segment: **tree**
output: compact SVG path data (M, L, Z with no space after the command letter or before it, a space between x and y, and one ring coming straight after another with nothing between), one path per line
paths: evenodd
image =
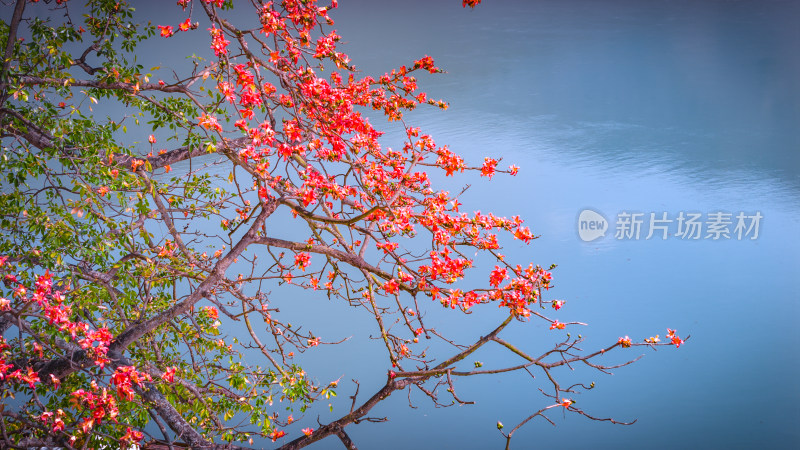
M126 1L90 0L84 11L66 1L16 1L10 20L2 23L4 59L0 82L4 185L0 200L3 234L0 244L0 267L4 281L0 301L0 380L3 398L0 442L8 448L128 446L137 443L164 449L178 442L197 448L238 448L263 438L285 442L281 448L300 448L335 434L347 448L356 448L344 429L352 424L373 419L369 410L395 391L414 388L438 405L465 404L455 389L460 377L538 370L546 376L543 405L508 433L497 423L508 445L516 429L555 408L604 421L576 406L571 394L594 386L559 384L557 371L579 362L604 372L614 368L597 360L616 348L683 344L672 329L662 343L657 336L635 343L625 336L594 352L579 349L584 338L562 331L583 324L555 319L564 302L545 298L553 269L505 261L499 243L535 239L521 219L459 211L459 196L433 188L428 172L441 170L447 177L471 170L489 178L500 172L516 175L516 166L501 170L493 157L474 167L404 119L404 112L420 107L448 107L418 90L416 74L442 72L428 55L376 78L361 75L339 48L330 13L337 5L322 6L311 0L253 1L252 23L235 24L230 0L179 0L182 21L170 24L139 24ZM387 371L385 386L365 399L354 393L350 412L314 429L293 430L293 416L281 417L277 401L287 402L294 414L302 415L319 400L335 396L339 381L321 382L294 362L297 355L348 336L322 337L280 311L282 294L306 289L370 315L387 357L375 370ZM426 311L437 305L466 314L501 307L506 318L473 342L455 342L426 320ZM147 39L168 47L183 32L210 39L210 51L199 48L187 67L144 68L136 49ZM554 346L534 353L500 336L511 323L545 320L552 332L567 335ZM407 138L401 150L385 147L366 114L381 112L392 126L402 127ZM488 344L521 360L506 367L485 367L466 358ZM450 353L429 354L420 338L452 344Z

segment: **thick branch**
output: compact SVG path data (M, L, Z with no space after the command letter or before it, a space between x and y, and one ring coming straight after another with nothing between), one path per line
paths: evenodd
M401 379L395 378L391 379L375 394L357 409L337 420L321 427L316 430L309 436L305 436L294 440L280 447L278 450L296 450L307 446L326 437L336 434L338 436L339 431L348 425L355 422L366 415L373 407L393 393L394 391L403 389L411 384L424 381L427 377L419 377L417 378L405 378Z
M134 160L145 160L155 169L167 166L182 161L208 154L204 148L184 146L166 152L162 154L146 157L140 157L122 154L115 154L111 157L116 164L129 167ZM6 126L4 132L23 138L33 146L41 150L58 147L53 137L18 112L10 109L2 108L0 112L13 116L25 125L23 130ZM245 137L225 141L226 148L233 149L244 147L249 140Z
M115 339L109 348L113 350L122 350L146 334L179 315L188 312L190 308L202 298L208 295L216 284L222 279L227 269L244 251L250 245L257 241L259 231L269 216L274 212L278 205L277 201L266 205L245 234L229 252L219 260L211 272L188 297L160 314L142 323L129 328Z
M87 87L108 90L137 92L138 91L159 91L171 93L187 93L190 91L184 86L179 84L175 85L148 83L110 82L103 82L95 80L79 80L68 78L49 78L26 76L17 77L17 85L51 85L66 86ZM4 89L11 84L9 80L8 84L0 85Z

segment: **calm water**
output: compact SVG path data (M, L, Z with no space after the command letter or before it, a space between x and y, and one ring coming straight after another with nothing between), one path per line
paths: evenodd
M512 261L559 264L551 296L570 302L559 319L588 321L586 349L597 348L627 334L638 340L674 328L693 337L685 347L649 351L631 350L621 356L646 354L642 360L609 376L581 369L560 376L597 385L597 389L575 398L590 413L639 422L628 428L553 413L557 427L535 420L516 434L513 448L787 448L800 446L799 306L800 198L800 3L788 1L487 1L476 10L462 10L458 1L341 1L335 28L349 43L343 48L366 73L375 75L428 54L450 73L420 80L430 95L451 101L448 112L421 110L407 117L477 165L488 155L523 167L516 178L440 180L452 189L471 182L464 209L522 216L541 238L530 246L508 246L505 252ZM419 409L410 409L405 393L397 394L373 410L373 416L390 416L389 424L361 424L347 429L360 448L502 448L503 441L494 427L498 419L511 427L547 402L535 388L548 386L542 380L511 376L461 381L458 395L478 405L434 410L422 395L411 398ZM323 423L348 412L353 377L361 382L362 401L384 383L386 366L380 343L366 339L375 332L369 317L305 294L283 299L277 290L272 297L285 313L307 314L316 334L332 340L353 335L353 339L324 355L307 353L302 365L322 381L343 378L335 413L318 412ZM585 207L600 212L614 225L618 212L667 213L671 219L681 212L762 213L758 240L685 241L678 238L639 240L615 240L613 234L587 244L577 237L577 216ZM493 307L465 319L431 305L429 322L439 319L452 334L469 339L485 332L502 317ZM506 335L532 352L549 348L552 338L541 324L519 324ZM489 366L518 362L486 353L476 356ZM316 448L341 448L332 437ZM384 144L396 145L399 134L390 132ZM316 416L308 415L301 426L316 426ZM604 362L621 362L619 352Z

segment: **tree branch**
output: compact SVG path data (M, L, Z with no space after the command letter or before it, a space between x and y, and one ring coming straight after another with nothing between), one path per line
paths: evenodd
M2 68L2 73L0 73L0 83L2 91L2 95L0 98L0 107L3 105L8 97L7 88L7 81L10 77L9 71L12 59L12 55L17 35L18 29L25 7L27 0L17 0L15 7L9 26L9 33L7 39Z

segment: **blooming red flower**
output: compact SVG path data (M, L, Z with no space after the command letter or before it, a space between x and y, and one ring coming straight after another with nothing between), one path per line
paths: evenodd
M134 172L140 167L143 165L144 165L144 161L139 159L133 159L131 163L131 168Z
M387 294L393 294L397 292L399 288L399 284L393 279L391 279L384 283L382 287Z
M179 29L182 31L187 31L192 28L191 19L189 18L188 17L185 21L179 24Z
M65 425L64 421L60 418L56 418L53 423L52 432L54 433L65 430Z
M274 442L276 441L287 434L285 431L281 430L279 431L273 431L273 432L269 434L270 439Z
M213 320L219 319L218 318L218 312L216 308L212 306L206 306L201 309L201 310L206 316Z
M161 36L166 38L171 36L175 33L173 27L168 25L164 26L159 25L158 27L160 31Z
M141 441L144 437L142 432L133 429L127 426L126 433L120 439L120 444L125 444L137 442Z
M481 176L487 176L491 179L495 173L498 161L494 159L486 157L483 165L481 169Z
M212 37L212 41L211 48L214 52L217 57L227 54L227 47L230 42L226 40L221 29L216 28L216 24L213 27L208 29Z
M60 379L56 377L52 374L50 374L51 383L52 383L54 388L57 389L59 388L61 383Z
M532 238L533 240L533 236L531 233L529 228L527 227L519 227L515 232L514 234L515 238L524 241L525 243L529 243Z
M176 368L177 367L173 366L166 369L165 370L161 377L164 381L171 383L174 382L174 376L176 372Z
M212 115L208 115L204 112L198 119L199 126L200 125L207 129L212 129L222 133L222 128L218 121L216 117Z
M36 383L41 381L39 377L38 372L35 372L32 367L27 367L27 373L19 376L20 380L28 383L30 388L34 388Z
M490 285L496 288L507 278L507 270L504 268L500 268L499 266L495 266L495 269L491 272L490 279Z
M306 253L299 253L295 255L295 265L303 271L305 271L310 262L310 257L311 256Z
M670 340L672 344L676 346L676 348L679 348L685 341L681 339L675 334L675 330L669 329L668 328L668 332L667 336Z
M387 254L391 252L396 250L398 248L399 244L394 242L376 242L376 246L377 248L382 250Z
M557 320L555 320L551 323L550 330L557 329L561 330L565 329L566 325L565 323L562 323Z

